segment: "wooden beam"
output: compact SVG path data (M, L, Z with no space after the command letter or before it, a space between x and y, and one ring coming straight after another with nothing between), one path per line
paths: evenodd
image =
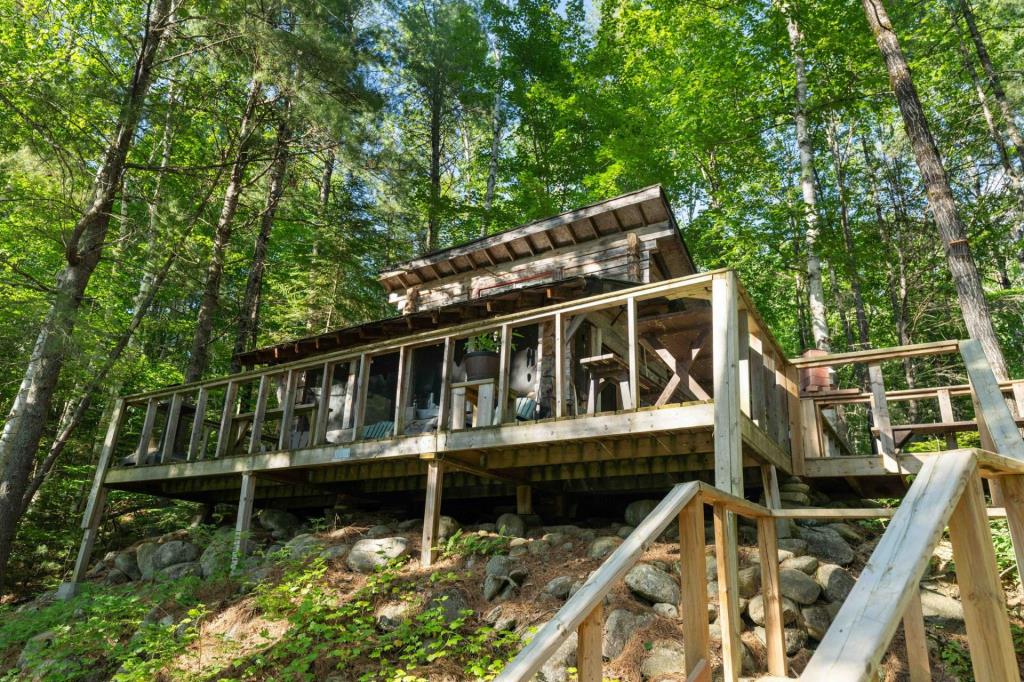
M577 632L577 678L579 682L602 682L602 664L603 602L598 602L579 625Z
M718 622L720 626L722 650L722 672L725 682L737 682L741 673L742 645L740 638L740 617L738 603L738 569L735 537L730 537L730 533L735 527L735 520L727 509L724 504L718 503L713 506L715 543L717 566L719 609Z
M293 421L296 398L298 378L301 370L297 369L287 371L280 423L278 445L279 451L291 448L291 439L293 431Z
M902 619L910 682L930 682L931 676L928 647L925 629L923 613L919 589L914 589Z
M251 520L255 495L255 488L256 478L251 471L242 472L234 539L230 566L232 573L238 569L246 552L251 526Z
M982 410L977 416L979 423L984 422L997 452L1024 461L1024 442L1006 403L999 385L986 358L979 342L975 340L960 341L960 348L974 394Z
M270 389L271 375L264 375L260 380L258 391L251 424L250 440L248 450L248 454L255 454L261 451L263 426L266 413Z
M495 397L496 402L495 423L500 425L505 423L509 398L513 332L512 326L505 324L500 329L500 341L498 379L497 395Z
M698 662L708 659L709 638L708 621L708 602L705 557L704 509L701 501L698 497L685 506L679 514L678 519L680 550L680 601L677 606L682 620L682 632L687 670L687 679L691 679Z
M325 362L322 369L320 394L311 444L316 447L325 443L327 427L330 415L330 401L333 390L333 379L335 363Z
M743 496L741 449L739 366L738 327L738 317L735 273L730 271L714 278L712 285L713 329L712 333L715 423L714 430L716 461L715 486L734 495Z
M203 443L203 436L205 428L205 418L206 410L209 394L209 390L205 387L199 387L195 407L195 411L187 454L187 460L192 461L198 459L201 454L206 454L200 452L200 448Z
M532 488L530 485L517 485L516 490L516 513L520 515L533 515Z
M564 417L565 413L566 385L565 381L566 363L565 321L561 313L556 313L553 320L554 328L554 413L556 418Z
M871 409L874 422L879 431L878 447L881 454L891 456L896 455L896 450L885 392L884 381L881 366L878 362L873 362L868 365L868 373L872 396Z
M793 358L788 361L796 367L802 369L818 367L834 367L856 363L882 362L888 360L926 355L937 355L954 353L959 350L958 341L938 341L929 343L913 344L909 345L830 354L804 358Z
M218 459L226 455L231 444L232 426L233 416L236 412L238 407L237 402L237 396L239 384L238 381L229 381L225 389L224 401L215 452L215 458Z
M787 673L787 664L782 602L782 597L779 584L778 549L776 533L776 521L769 516L756 519L761 573L761 581L765 621L765 640L767 652L769 674L785 677Z
M988 521L984 512L984 498L980 480L976 475L972 475L949 521L949 530L968 639L968 646L975 678L981 680L1020 681L1020 676L1007 616L1005 599L996 563Z
M630 401L634 410L641 406L640 398L640 376L639 343L637 324L638 311L637 306L637 299L629 296L626 301L627 323L627 354Z
M397 375L397 382L394 415L393 420L394 424L393 434L397 436L405 432L406 410L409 400L410 381L412 368L412 348L406 344L399 348L399 357Z
M360 432L364 423L369 380L370 367L372 362L372 356L365 353L359 357L359 365L358 376L355 388L355 401L353 405L352 424L352 438L357 441L360 437Z
M439 537L440 510L443 489L444 463L441 459L435 458L427 462L427 484L421 547L421 567L428 567L432 565L437 554L436 547Z

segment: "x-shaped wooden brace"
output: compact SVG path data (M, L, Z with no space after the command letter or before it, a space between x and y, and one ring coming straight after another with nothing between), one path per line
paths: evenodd
M703 348L710 335L710 329L702 329L691 344L689 351L682 359L676 358L661 342L655 334L646 334L640 337L640 342L645 348L659 357L673 373L662 392L656 401L654 406L662 406L668 402L677 389L695 400L710 400L711 398L703 388L689 373L690 367Z

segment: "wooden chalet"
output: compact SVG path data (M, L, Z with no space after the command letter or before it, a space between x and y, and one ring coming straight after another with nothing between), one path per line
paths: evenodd
M579 630L579 680L600 680L600 626L603 597L669 523L679 522L687 660L694 680L708 672L703 505L713 508L725 680L738 679L740 647L736 590L736 514L755 520L765 556L773 556L781 519L891 517L890 528L846 604L803 679L871 679L901 618L918 664L924 639L914 585L948 521L963 578L970 642L997 642L974 662L979 679L1016 679L1008 630L984 514L1006 514L1018 549L1024 548L1024 444L1006 400L1024 415L1024 382L996 382L976 343L955 341L790 359L776 342L733 271L697 272L661 187L654 186L397 264L379 275L395 316L248 352L241 356L246 372L117 399L83 522L84 538L74 574L60 592L72 595L86 572L108 489L124 489L181 499L238 505L238 548L255 506L318 510L340 503L419 505L424 515L420 561L430 566L441 508L474 500L508 501L520 512L552 519L571 515L574 504L615 495L664 496L664 500L503 673L502 680L529 680L572 631ZM795 509L780 502L778 477L795 473L816 485L835 483L906 496L911 508L838 510ZM960 353L970 384L886 392L881 366L906 357ZM777 570L764 567L769 673L786 673ZM839 415L849 405L866 405L872 414L871 451L853 453ZM934 423L892 424L889 406L902 401L938 404ZM865 364L870 390L837 390L830 385L831 368ZM958 450L955 433L978 430L984 450ZM1002 494L1002 507L986 512L978 477ZM944 452L912 453L909 443L938 435Z

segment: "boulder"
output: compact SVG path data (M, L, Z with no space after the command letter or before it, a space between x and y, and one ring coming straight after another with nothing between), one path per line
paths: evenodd
M392 527L382 524L378 524L369 528L364 535L365 538L376 539L387 537L393 535L395 531ZM299 538L303 536L295 536Z
M131 581L130 577L115 567L109 571L105 576L103 582L104 585L112 586L126 583Z
M858 544L864 542L864 537L862 533L851 525L846 523L838 523L828 523L826 527L835 531L846 541Z
M376 625L381 631L388 632L394 630L406 621L411 620L414 612L413 604L407 601L397 601L384 603L375 610L374 615Z
M653 611L657 614L665 618L672 620L677 620L679 617L678 609L675 604L667 603L655 603L653 606Z
M962 622L964 618L963 606L960 601L948 596L931 590L921 589L920 592L923 617L941 620Z
M764 596L759 594L752 598L747 607L747 613L753 623L757 625L764 625L765 621ZM786 597L782 597L781 601L782 607L783 622L786 626L797 621L800 611L798 605L790 599Z
M231 556L233 549L235 530L230 527L221 527L214 535L209 544L199 557L203 577L209 577L217 574L226 573L230 566ZM247 554L253 549L254 543L248 540L242 543L242 550Z
M668 573L650 564L640 563L635 566L626 574L624 581L628 588L635 594L651 603L664 603L675 604L679 602L680 596L680 589L678 580Z
M790 483L785 483L779 486L780 492L797 492L806 494L810 492L810 486L804 483L798 482L794 482Z
M805 605L813 604L818 598L821 592L821 588L816 581L801 571L793 569L784 568L779 570L779 587L781 595L791 599L798 604Z
M115 568L132 580L140 580L142 576L137 561L136 556L134 552L120 552L115 555L113 563Z
M440 516L438 527L438 535L437 539L440 543L446 541L461 529L461 525L453 518L449 516Z
M360 540L354 545L346 558L347 565L354 571L362 573L369 573L380 567L385 565L391 560L407 554L409 550L409 544L407 539L403 537L372 539L368 538Z
M817 569L815 576L816 581L821 587L825 597L831 602L843 602L855 585L855 579L846 569L834 564L822 564Z
M673 677L687 674L685 650L681 643L671 640L655 640L641 664L640 672L643 679L652 680L659 680L669 676Z
M815 557L808 555L797 557L793 557L784 561L779 567L797 570L809 575L814 574L819 565L819 561Z
M777 542L778 548L789 552L794 556L801 556L806 554L808 547L807 542L798 538L794 538L779 538Z
M18 667L23 669L32 663L34 659L38 659L41 653L52 646L57 637L55 630L46 630L35 635L27 640L20 653L18 659Z
M465 617L464 611L470 610L468 602L462 591L457 588L452 587L441 591L432 596L425 606L425 610L441 609L441 612L444 622L449 625L458 619Z
M787 656L791 656L795 654L807 644L808 635L804 630L797 628L784 628L784 634L785 648ZM763 627L758 626L754 628L755 635L762 644L766 643L766 633Z
M191 542L180 540L173 540L158 546L152 557L152 567L156 572L171 566L196 561L200 554L199 548Z
M705 555L706 578L709 582L717 579L717 562L716 558L713 554Z
M645 499L635 501L631 503L626 507L625 514L625 523L634 527L639 525L651 512L659 503L657 500Z
M815 605L802 608L801 613L805 630L810 637L818 641L822 640L831 622L831 615L829 610L826 606Z
M649 625L653 618L651 614L636 614L624 609L619 608L612 611L606 617L603 630L602 649L603 657L610 660L616 658L624 649L630 638L639 630Z
M755 565L738 571L738 584L739 596L743 598L752 598L760 590L761 576L761 570L759 565Z
M315 535L303 533L295 536L284 545L284 549L288 552L289 556L296 559L304 558L312 554L317 553L324 548L321 542Z
M188 577L201 577L202 573L202 567L198 561L189 561L170 565L162 568L157 573L157 577L166 580L175 580Z
M144 542L137 547L136 552L136 559L142 580L152 580L155 573L153 562L154 555L159 546L153 542Z
M498 517L496 522L497 532L503 535L514 537L525 537L526 531L526 527L525 523L521 517L512 513L505 513Z
M587 552L587 556L591 559L602 559L613 552L623 542L622 538L615 536L602 536L593 540L588 547Z
M822 560L841 565L848 565L854 558L854 552L848 543L834 529L826 527L813 528L809 527L795 526L794 532L807 543L807 551Z
M789 502L796 505L809 506L811 503L810 497L805 492L785 491L781 491L779 495L780 500L784 502Z
M491 557L485 568L485 578L483 588L483 596L487 602L499 597L506 598L511 595L512 591L521 585L527 574L526 570L517 563L513 557L501 555Z
M566 599L573 584L573 578L569 576L558 576L547 583L543 589L544 594L560 599Z
M569 682L570 676L568 668L576 666L576 652L578 636L574 630L541 668L538 679L544 682ZM571 679L575 680L577 676L573 675Z
M329 562L343 559L348 555L353 546L346 544L329 545L322 550L321 551L319 556Z
M260 510L257 516L258 523L265 529L271 532L275 539L285 539L290 537L298 528L300 524L298 517L291 513L283 510L267 508Z
M635 529L633 526L625 525L618 528L616 532L617 536L625 540Z

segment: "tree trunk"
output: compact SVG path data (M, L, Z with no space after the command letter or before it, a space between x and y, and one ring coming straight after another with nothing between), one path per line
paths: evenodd
M106 149L94 180L90 204L76 224L66 245L67 264L58 276L52 304L42 324L18 391L14 399L0 439L0 587L4 580L27 482L42 435L64 361L66 345L74 330L78 311L90 279L100 259L110 223L111 210L121 183L125 164L152 80L156 57L168 27L172 0L155 0L152 5L127 93L122 104L113 138Z
M956 288L962 313L969 335L980 342L996 376L1001 380L1007 379L1007 366L997 339L979 273L969 247L964 226L957 211L951 190L939 152L930 131L926 117L897 37L881 0L862 0L867 19L886 64L891 83L927 194L930 207L939 232L946 247L947 262Z
M782 4L781 10L785 17L796 75L796 97L794 116L801 171L800 177L804 208L805 229L804 233L806 264L806 280L811 328L814 344L820 350L831 351L820 259L817 252L817 242L819 235L819 218L817 210L813 147L810 137L806 112L807 84L805 65L802 53L802 34L790 8Z
M1011 107L998 75L993 65L986 46L978 29L972 9L968 0L960 0L960 7L975 46L978 57L988 81L994 97L999 105L1005 127L1009 138L1015 148L1015 152L1022 169L1024 171L1024 139L1018 127Z
M269 240L278 206L283 193L285 176L287 171L290 140L288 117L288 107L285 106L277 130L269 179L265 206L261 216L260 226L256 239L250 269L239 319L232 361L232 372L239 372L242 368L238 358L239 354L254 346L257 337L262 283L265 270Z
M214 235L213 246L208 268L189 359L184 379L186 383L200 380L209 363L209 346L212 337L214 316L219 305L220 287L226 255L232 232L234 218L242 191L242 187L254 130L256 109L262 93L262 84L254 77L250 85L240 124L236 150L220 214Z
M441 153L442 101L440 93L433 93L430 98L430 153L429 186L428 223L424 243L425 252L431 252L436 248L439 231L440 191L441 178L440 171Z
M502 128L501 89L500 84L495 93L492 109L491 124L491 130L492 136L486 190L484 200L484 221L482 222L480 236L482 237L487 235L492 222L492 211L496 185Z

